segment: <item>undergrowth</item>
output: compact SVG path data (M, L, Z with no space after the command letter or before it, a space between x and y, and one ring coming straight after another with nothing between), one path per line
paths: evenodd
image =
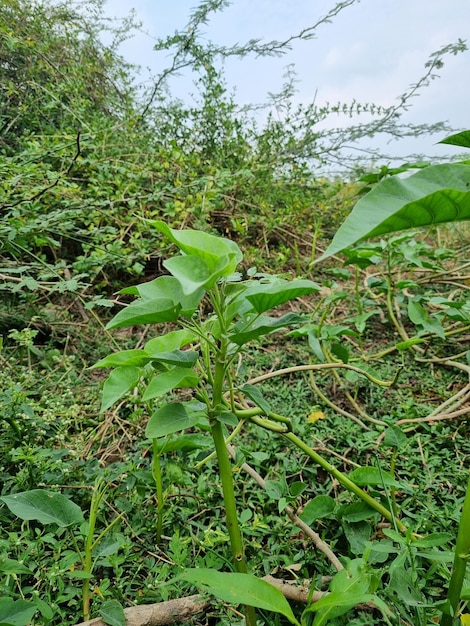
M197 448L168 452L162 456L165 502L161 542L156 546L155 483L152 475L151 442L142 437L148 414L138 391L103 415L99 415L100 375L84 367L110 350L111 338L93 348L85 335L72 330L70 335L41 344L25 332L7 337L1 359L5 375L2 387L2 495L38 488L58 489L87 512L97 478L107 485L97 521L98 532L119 515L119 519L96 549L92 583L94 603L115 598L124 605L161 601L190 593L189 585L173 579L189 561L193 567L225 568L230 560L226 548L228 539L218 485L213 479L209 437L201 433ZM324 358L347 349L349 362L373 367L374 377L396 382L384 390L352 372L336 377L331 372L313 371L292 372L259 383L260 389L275 411L290 416L298 435L345 473L370 465L395 476L400 486L385 497L393 498L401 516L420 535L443 533L440 545L455 533L470 457L470 440L465 412L447 420L426 421L429 415L465 386L467 374L395 348L400 338L390 321L380 284L376 293L360 286L361 314L372 304L378 311L359 333L357 329L357 276L352 272L331 278L324 274L323 300L334 304L319 307L314 295L295 305L295 311L311 310L310 337L296 332L292 338L264 339L257 350L249 350L237 366L247 380L284 368L319 363L319 345ZM329 560L313 548L311 541L285 514L286 506L291 506L342 557L356 558L365 555L379 577L383 596L403 617L419 603L441 600L451 553L431 554L410 553L409 577L401 586L380 570L411 548L390 543L389 552L373 552L374 542L385 539L381 517L362 507L321 469L293 451L284 439L247 426L235 444L235 481L241 524L252 571L293 582L309 579L322 589L322 579L335 573ZM73 624L80 610L81 592L76 546L66 530L53 531L34 522L19 522L3 507L0 512L5 531L1 539L1 593L10 597L34 599L41 615L36 623ZM414 263L405 268L401 259L400 274L421 284L425 297L447 296L446 282L426 284ZM152 338L152 327L138 333L120 331L112 340L124 348ZM459 257L432 271L448 278L455 297ZM401 423L405 439L398 448L383 440L384 428ZM406 316L401 290L394 291L394 308L410 334L414 326ZM439 355L464 348L460 335L452 335L451 343L436 348ZM377 623L366 607L347 620L358 624ZM245 462L267 481L263 490L244 471ZM327 498L326 510L315 511L310 503L320 496ZM228 619L223 608L214 610L221 625ZM374 267L374 280L385 268L378 259ZM369 485L370 492L381 498L382 487ZM367 271L360 269L360 283L368 286ZM429 351L440 343L429 335ZM90 317L92 333L97 323Z

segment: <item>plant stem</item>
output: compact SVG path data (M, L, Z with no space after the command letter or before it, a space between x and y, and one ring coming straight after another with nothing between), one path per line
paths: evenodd
M247 569L242 537L238 521L231 463L224 436L222 423L217 419L223 406L223 390L225 375L226 342L221 339L218 353L215 358L213 394L212 406L210 412L211 432L217 456L219 472L222 486L227 527L230 539L231 549L235 568L238 573L247 573ZM247 626L256 626L256 617L254 607L245 606L245 617Z
M322 467L331 475L339 481L346 489L355 494L389 521L396 524L399 532L406 533L407 529L405 525L399 520L395 518L390 511L352 481L344 474L336 468L314 451L298 437L293 433L285 433L283 436L307 454L311 459Z
M399 511L396 499L396 487L392 485L390 489L390 493L391 505L393 513L396 519L398 516ZM396 462L398 455L398 448L395 448L392 454L390 472L393 478L395 478L395 474Z
M152 467L152 475L155 482L157 498L157 518L156 541L157 546L160 543L162 531L163 521L164 497L162 476L160 458L160 451L158 445L158 441L155 437L152 441L153 454Z
M223 433L222 425L218 420L212 426L212 435L216 450L220 476L222 485L227 526L232 550L235 568L238 573L246 573L247 571L243 545L241 534L238 523L231 464L226 447L225 440Z
M106 489L106 485L102 479L97 479L94 486L91 500L88 525L88 530L85 545L85 553L83 563L83 570L86 574L91 575L92 569L92 559L94 530L96 523L98 509L104 496ZM83 583L82 592L84 622L90 620L90 578L85 578Z
M211 429L218 460L219 474L221 479L226 517L226 522L230 539L231 547L235 568L238 573L247 573L246 559L245 557L242 538L237 515L231 463L226 446L221 422L217 420L213 422ZM256 617L254 607L249 606L245 606L246 626L256 626Z
M441 626L451 626L454 621L454 617L457 612L466 571L466 566L470 556L470 476L469 478L456 542L453 568L447 596L453 615L443 614L440 622Z

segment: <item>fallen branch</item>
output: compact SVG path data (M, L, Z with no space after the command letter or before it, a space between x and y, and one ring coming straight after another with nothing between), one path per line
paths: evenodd
M303 603L311 602L315 602L321 599L326 593L319 591L310 592L311 580L304 580L299 586L293 582L275 578L272 576L268 575L262 578L281 591L286 599L292 601Z
M124 609L126 620L126 626L161 626L170 624L174 624L185 621L198 614L205 611L210 605L210 600L203 598L201 595L197 594L192 596L184 597L164 602L147 605L142 605L131 607ZM106 626L106 623L100 618L96 618L91 620L79 623L77 626Z

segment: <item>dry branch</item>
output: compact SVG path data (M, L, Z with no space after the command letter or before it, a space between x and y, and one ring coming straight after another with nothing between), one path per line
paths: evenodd
M197 594L192 596L184 597L164 602L147 605L142 605L131 607L124 609L126 620L126 626L160 626L179 623L185 621L198 614L206 610L210 605L210 601ZM105 622L100 618L96 618L79 624L76 626L106 626Z

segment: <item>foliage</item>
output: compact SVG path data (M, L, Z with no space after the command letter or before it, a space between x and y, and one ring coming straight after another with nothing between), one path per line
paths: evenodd
M466 416L468 361L465 339L469 325L465 234L442 230L401 235L347 250L345 266L328 266L316 273L321 289L310 281L313 259L362 188L318 176L339 159L344 144L373 132L416 133L421 129L400 125L400 111L440 67L445 56L465 49L462 41L432 54L423 78L390 109L359 103L324 106L295 104L295 71L288 69L283 87L267 101L262 124L253 108L240 109L223 81L224 57L281 53L292 41L216 46L204 38L204 25L225 3L215 0L199 3L186 28L156 43L156 52L169 56L169 65L147 92L135 87L135 72L118 55L119 43L135 25L130 20L109 32L99 0L79 4L8 0L0 6L1 174L0 274L2 294L0 325L3 333L0 448L1 463L0 622L74 625L80 613L100 615L110 623L123 623L122 605L175 598L216 575L225 601L257 605L260 623L282 623L259 598L266 595L263 574L306 577L311 594L324 594L327 586L319 575L333 575L329 595L308 602L301 623L367 624L390 620L416 624L455 617L463 622L469 595L466 575L468 514L465 507L451 580L452 548L461 511L469 455ZM438 217L448 180L432 188L434 175L463 171L464 165L419 167L419 174L398 182L386 166L363 182L379 183L351 214L361 228L348 238L339 230L340 249L377 231L363 218L364 204L374 209L385 185L394 193L418 181L418 193L392 209L390 228L402 227L397 216L414 217L418 199ZM193 73L197 97L191 106L171 98L171 79L180 69ZM317 132L318 123L337 113L377 116L371 125L354 124L326 133ZM291 39L306 37L352 2L338 2L322 20ZM250 593L260 583L259 597L227 594L231 575ZM212 449L216 447L228 513L222 512ZM286 619L293 618L282 596L269 588L275 605ZM459 173L450 196L468 202ZM116 313L106 331L94 308ZM104 383L100 415L98 388L108 367L113 370ZM468 132L447 140L466 147ZM227 624L227 610L220 606L214 619ZM261 489L250 488L245 472L249 470ZM225 554L231 540L236 564ZM184 253L169 259L174 244ZM225 444L237 443L228 460ZM155 239L150 223L165 236ZM442 604L451 579L449 604Z
M147 91L135 88L135 71L117 53L120 42L138 27L130 19L111 31L103 15L101 0L92 0L70 8L70 4L8 0L0 10L1 79L3 98L1 223L2 289L19 294L18 299L33 302L38 291L48 298L59 292L77 294L90 307L111 305L108 297L114 286L132 281L134 276L158 276L164 251L155 248L138 218L145 217L198 227L209 225L221 234L236 237L261 262L259 251L262 247L270 257L262 262L282 266L293 256L299 264L299 249L309 247L313 258L316 238L325 220L330 228L332 202L340 220L355 190L343 192L344 184L317 178L325 159L340 160L342 146L378 132L396 134L436 131L437 126L400 127L400 115L411 98L434 76L446 56L466 49L462 41L434 53L421 80L400 98L400 105L386 108L360 104L295 106L295 73L289 68L282 89L265 104L266 123L260 124L258 111L238 107L224 84L222 60L234 56L282 54L294 41L312 37L317 29L357 0L337 3L325 16L288 40L217 47L204 39L204 24L226 5L220 0L200 3L185 28L157 42L154 50L170 58L170 63ZM188 105L171 98L170 81L180 70L190 71L196 85L195 105ZM318 134L316 127L331 115L358 116L365 112L376 116L373 122ZM293 237L292 223L300 225ZM88 291L91 285L101 293Z
M383 180L357 203L345 222L338 231L329 247L319 261L344 249L361 240L400 230L445 223L470 220L470 196L468 179L470 174L470 165L466 162L431 166L405 178L397 176ZM445 143L464 146L469 143L470 131L466 131L441 141Z

